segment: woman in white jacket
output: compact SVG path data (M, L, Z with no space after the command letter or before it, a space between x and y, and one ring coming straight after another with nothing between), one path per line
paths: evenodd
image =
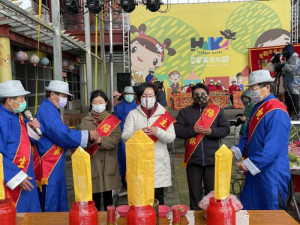
M152 125L160 116L166 113L165 108L155 101L159 92L157 88L154 84L148 83L144 83L139 86L137 93L137 99L141 104L134 110L129 113L127 117L124 125L124 129L122 135L122 140L127 141L138 129L142 129L148 136L152 135L159 139L155 142L155 198L159 200L159 204L164 205L164 187L172 186L171 177L171 170L170 159L167 147L167 143L173 142L176 136L174 128L173 123L165 130L161 128Z

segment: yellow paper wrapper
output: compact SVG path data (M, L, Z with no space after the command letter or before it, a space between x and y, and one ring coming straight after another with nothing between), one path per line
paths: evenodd
M75 152L71 157L72 161L73 179L74 183L75 201L81 202L85 202L92 201L92 190L91 171L90 160L90 156L85 150L80 147L78 147Z
M0 154L0 200L4 200L5 198L5 194L4 179L3 164L3 157L1 153Z
M140 206L153 205L154 199L154 143L142 130L138 130L126 143L126 149L127 181L128 199L129 205Z
M230 187L231 176L232 166L232 153L230 149L225 145L223 144L215 154L215 168L214 193L215 199L219 200L228 198L229 197Z

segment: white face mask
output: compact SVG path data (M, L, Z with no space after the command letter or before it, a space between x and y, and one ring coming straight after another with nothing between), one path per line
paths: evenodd
M263 100L264 98L264 94L263 96L259 96L259 95L261 91L262 90L258 91L260 90L251 90L249 91L250 93L250 98L252 102L257 103Z
M156 101L155 97L149 97L147 98L142 98L141 101L141 105L146 108L148 109L152 109L154 106L156 102ZM147 101L148 99L148 103L147 105Z
M63 109L67 104L68 100L68 98L59 96L60 95L56 95L59 97L59 102L58 103L52 98L51 98L56 104L59 109Z
M106 104L95 104L97 105L92 105L92 110L96 112L97 113L102 113L106 108Z

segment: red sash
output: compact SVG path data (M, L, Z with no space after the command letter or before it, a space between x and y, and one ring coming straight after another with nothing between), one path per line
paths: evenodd
M163 114L150 126L153 127L158 127L164 130L167 130L171 124L175 122L176 120L170 115L168 111L165 111L165 114ZM148 136L156 143L158 139L156 136L152 135Z
M41 157L40 162L41 160L41 167L40 184L43 185L48 185L48 180L51 174L57 163L61 157L63 153L63 149L62 148L55 145L54 145Z
M118 126L121 121L116 117L115 116L110 114L110 115L105 118L98 126L96 129L99 135L99 136L103 136L106 137L110 135L114 129ZM92 158L95 153L96 153L98 149L98 145L97 144L93 144L93 145L85 150L89 153Z
M20 169L25 173L27 173L27 170L30 162L31 150L31 146L30 142L25 125L22 114L20 112L19 117L20 129L21 131L18 149L13 160L13 163ZM17 206L18 201L21 194L22 190L18 185L14 190L8 189L10 188L5 187L15 206Z
M204 127L205 128L210 128L217 116L220 111L220 109L217 105L211 104L209 104L204 110L200 118L199 119L195 124L195 125L199 125ZM196 136L191 138L186 141L185 152L185 158L182 164L185 169L190 158L205 135L201 133L198 133Z
M36 180L36 184L37 186L40 190L42 193L41 178L41 161L40 156L38 152L37 148L34 144L32 148L33 150L33 163L35 176Z
M274 110L279 109L280 109L288 113L286 108L284 104L278 100L276 99L270 99L262 104L257 110L254 114L249 123L249 130L248 135L247 146L248 146L249 143L251 138L259 123L266 114ZM245 152L243 156L244 159L247 158L247 154L248 148L249 147L246 147Z

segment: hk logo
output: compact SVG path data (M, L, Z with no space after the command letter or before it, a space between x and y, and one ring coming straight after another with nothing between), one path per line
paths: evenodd
M203 50L228 50L229 46L229 40L235 40L235 38L236 32L231 32L231 30L227 30L223 31L220 31L221 35L223 35L223 37L208 37L206 41L204 37L200 37L197 41L196 38L191 38L191 51L195 51L196 47Z

